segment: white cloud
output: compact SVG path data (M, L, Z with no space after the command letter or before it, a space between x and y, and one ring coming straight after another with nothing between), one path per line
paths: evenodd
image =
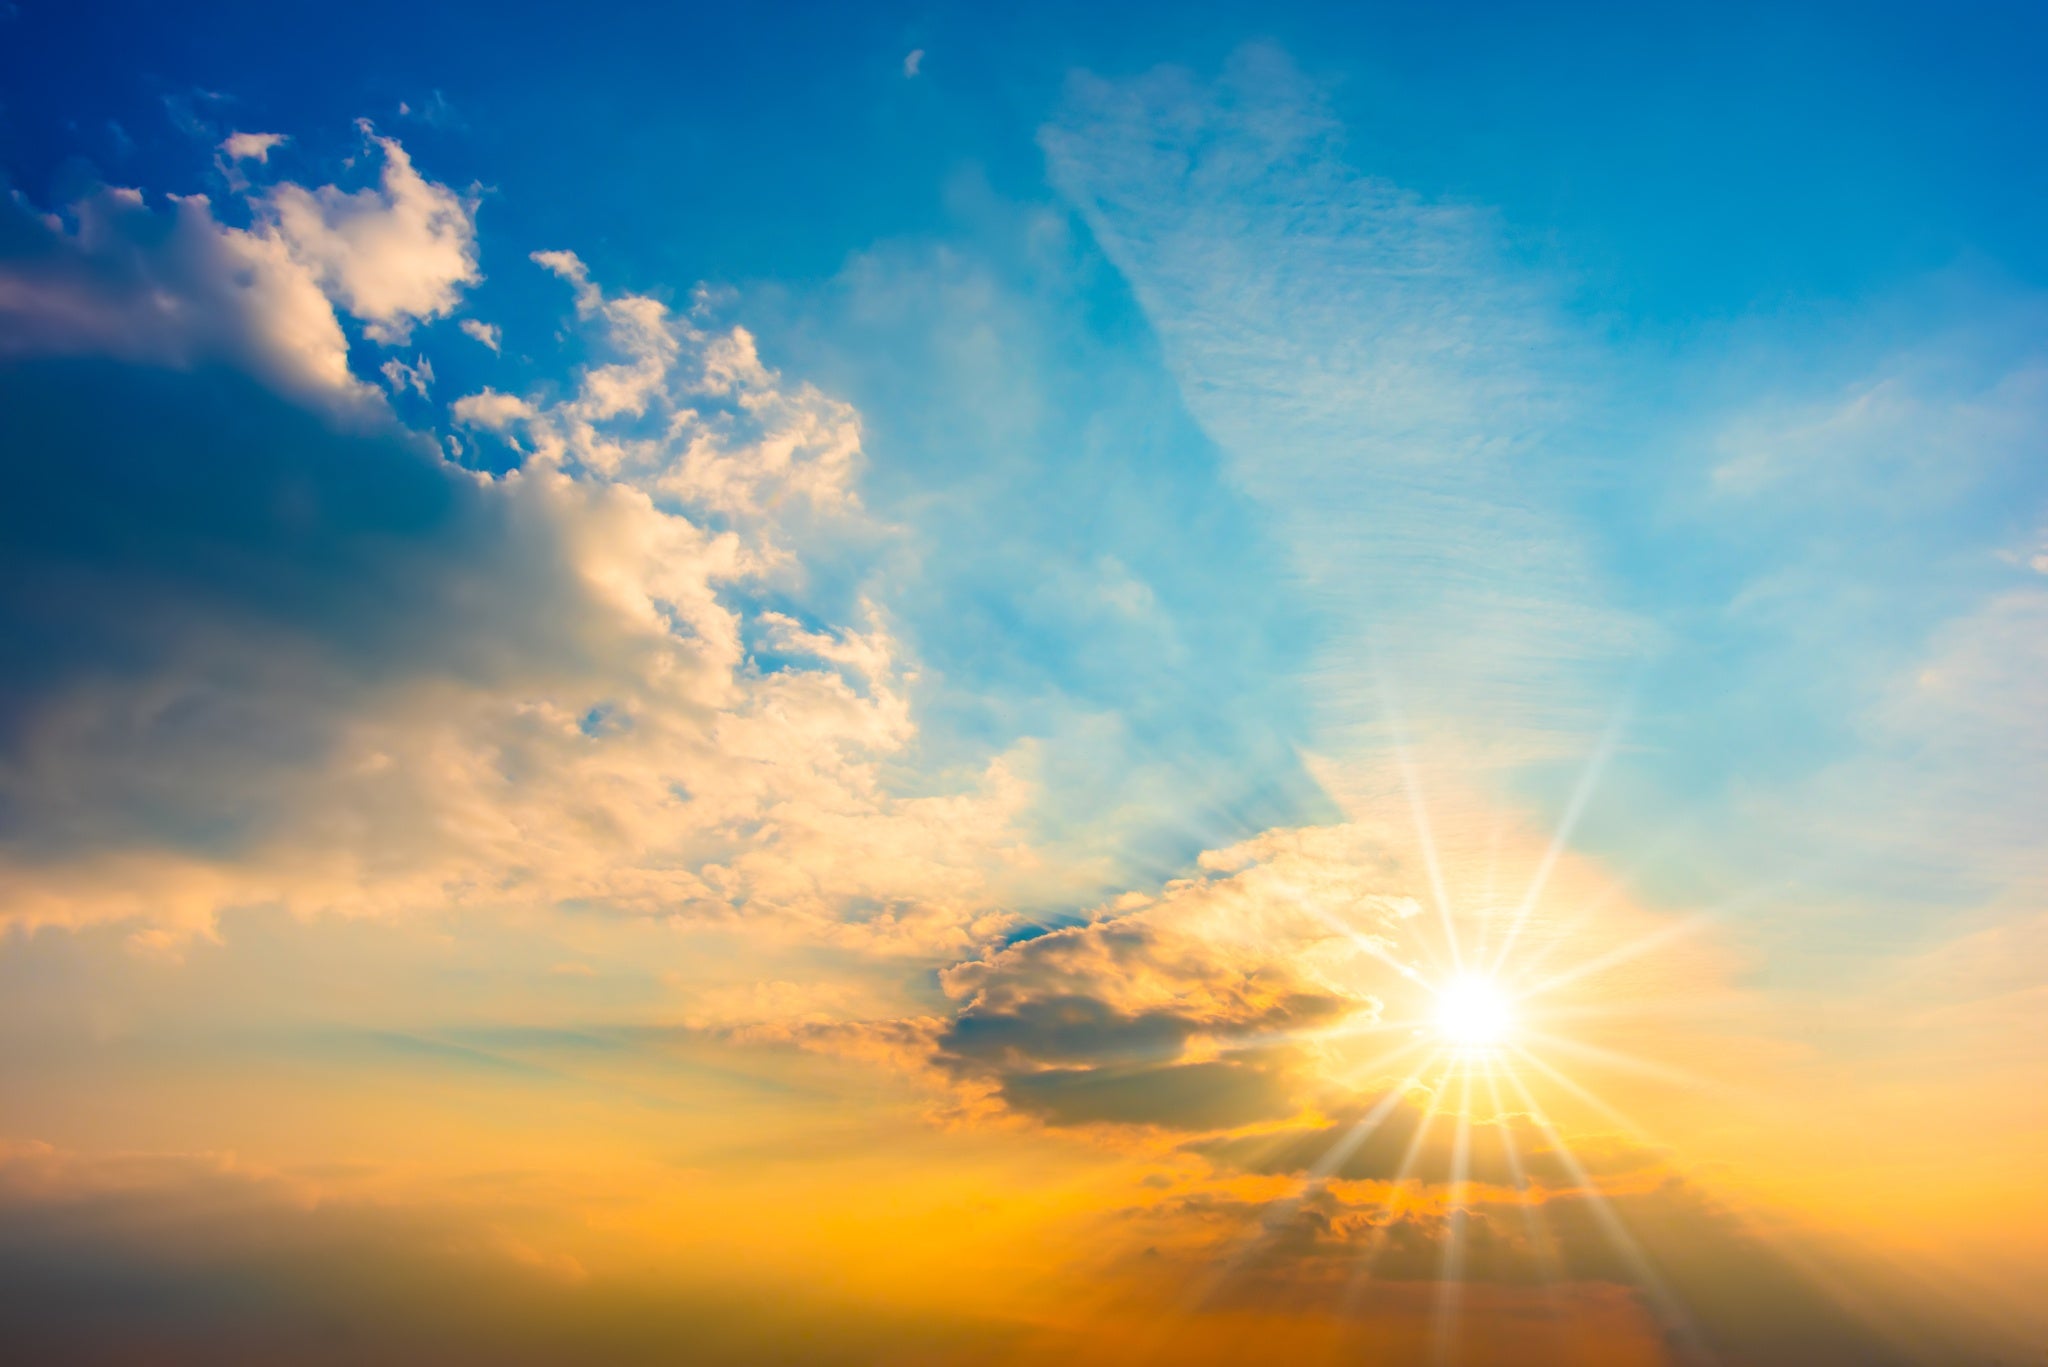
M423 356L418 356L413 364L408 365L395 358L388 359L379 369L393 393L398 394L410 388L422 398L428 397L428 388L434 378L431 363Z
M132 675L98 675L38 700L22 722L25 747L0 758L0 798L43 854L33 860L0 846L0 903L15 922L72 924L118 917L190 931L231 905L376 913L449 906L586 903L647 915L749 919L767 932L837 937L865 945L962 949L1002 918L1002 880L1030 863L1013 829L1031 792L1020 753L899 797L884 776L915 739L904 660L883 613L870 605L843 619L797 610L821 516L855 517L860 422L851 409L762 365L749 336L635 295L606 296L571 255L547 258L577 289L579 315L601 355L561 400L482 391L451 405L456 422L523 436L533 455L497 479L443 466L385 420L349 440L371 444L351 453L261 436L234 456L256 480L282 460L277 500L256 489L246 550L216 527L203 554L240 556L231 584L152 583L158 624ZM319 372L325 391L354 385L335 315L281 229L238 231L215 223L200 200L180 204L169 247L148 248L132 201L102 200L58 246L71 275L0 271L0 338L58 351L182 365L221 351L240 363ZM238 600L238 584L284 595L286 629ZM144 274L118 288L86 270L107 254ZM425 390L429 371L393 360L383 371L392 386ZM153 546L181 536L174 506L154 509ZM300 532L280 544L266 530L275 515L299 519ZM295 608L293 594L330 571L341 577ZM388 501L418 503L385 527ZM313 340L284 349L292 324ZM778 610L748 606L772 588Z
M502 332L498 326L472 318L466 318L459 321L459 328L465 334L496 353L501 350Z
M226 357L290 391L358 405L374 394L349 368L347 338L335 314L337 303L362 321L375 341L403 342L414 325L452 310L462 285L476 281L472 207L446 187L421 178L395 140L375 139L384 159L381 189L347 193L330 184L310 190L288 183L249 197L255 220L247 230L221 223L206 196L171 196L170 223L162 224L135 189L105 188L71 206L71 228L54 215L43 219L47 249L0 264L0 354L100 354L181 367Z
M534 406L524 399L487 388L481 392L461 397L452 406L451 411L455 420L465 425L485 430L506 433L513 431L517 425L535 417L537 412Z
M903 75L907 78L915 78L920 74L925 52L920 48L909 52L903 60L902 67Z
M404 149L393 138L372 138L384 158L380 187L348 193L330 185L310 190L286 182L256 200L263 234L280 241L336 304L364 323L367 336L382 343L405 343L414 324L446 315L458 304L462 287L477 281L473 204L418 173Z
M348 343L325 293L279 238L260 229L242 230L217 222L205 196L173 196L167 224L132 191L104 190L72 206L73 230L46 219L47 250L0 265L0 354L99 354L182 368L216 356L233 360L287 390L358 402L370 392L348 369Z
M287 134L234 132L220 144L220 151L231 161L252 160L265 165L271 151L289 140Z
M680 314L648 295L605 295L573 252L534 252L533 260L572 285L578 315L590 327L603 359L584 369L570 398L553 401L523 400L489 390L458 400L454 415L471 426L524 434L534 455L635 485L658 497L680 500L730 516L759 517L784 504L848 512L859 503L852 487L861 456L858 414L806 384L789 385L760 360L753 337L743 328L713 328L702 305Z

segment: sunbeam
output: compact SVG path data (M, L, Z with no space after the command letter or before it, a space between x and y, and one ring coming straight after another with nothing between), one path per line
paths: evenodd
M1421 1153L1441 1107L1444 1088L1448 1085L1450 1064L1446 1063L1444 1071L1431 1091L1431 1100L1420 1119L1394 1175L1389 1179L1386 1193L1379 1207L1381 1218L1375 1225L1373 1235L1361 1252L1346 1297L1347 1303L1353 1300L1370 1278L1373 1267L1388 1237L1405 1184L1416 1172ZM1431 1056L1422 1073L1444 1057L1440 1053Z
M1445 1238L1433 1317L1432 1344L1434 1361L1449 1364L1455 1357L1458 1311L1464 1282L1469 1192L1472 1084L1472 1069L1469 1065L1461 1071L1459 1108L1453 1146L1445 1213Z
M1408 806L1424 861L1430 887L1450 958L1451 972L1458 974L1464 973L1464 959L1453 919L1436 844L1426 804L1410 753L1405 724L1390 676L1382 672L1381 679L1382 702L1393 736L1393 745Z
M1552 872L1567 846L1617 746L1632 709L1626 701L1617 712L1588 761L1555 832L1538 864L1529 886L1518 906L1491 966L1491 971L1497 974L1506 962L1535 907L1540 902Z
M1664 1321L1667 1332L1683 1357L1697 1367L1715 1367L1716 1362L1683 1304L1649 1260L1636 1239L1513 1068L1504 1065L1503 1072L1529 1110L1530 1117L1568 1173L1580 1197L1586 1202L1612 1247L1625 1262Z
M1589 1062L1614 1070L1653 1080L1676 1088L1748 1100L1746 1092L1735 1084L1619 1051L1579 1041L1563 1035L1531 1029L1520 1033L1527 1042L1575 1055Z

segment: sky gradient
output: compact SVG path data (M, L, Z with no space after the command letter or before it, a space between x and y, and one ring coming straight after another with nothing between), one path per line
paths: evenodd
M13 4L0 17L0 1338L33 1363L1239 1363L1945 1364L2048 1352L2048 428L2048 20L2033 6L1188 5L599 7Z

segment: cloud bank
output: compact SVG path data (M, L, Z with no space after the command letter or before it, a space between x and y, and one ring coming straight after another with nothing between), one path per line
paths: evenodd
M393 342L452 310L475 273L472 204L420 174L395 140L377 138L381 181L360 191L282 185L249 193L250 227L227 226L197 197L157 214L130 192L102 191L62 217L11 213L0 275L0 378L21 439L9 445L0 805L9 815L0 872L11 920L29 924L115 918L199 930L224 906L260 904L357 912L462 904L573 903L650 915L778 918L886 942L945 942L993 911L988 888L1025 788L1001 759L934 794L895 797L880 765L914 740L901 659L879 605L834 622L807 609L805 549L874 537L858 514L859 421L850 409L763 366L748 335L638 295L606 295L567 252L535 256L567 283L594 356L561 395L468 394L454 401L444 434L405 428L351 370L344 312L372 343ZM486 476L450 458L477 439L513 443L513 468ZM393 360L387 380L424 398L431 371Z

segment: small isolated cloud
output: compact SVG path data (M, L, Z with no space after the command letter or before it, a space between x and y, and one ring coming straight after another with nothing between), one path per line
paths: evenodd
M472 318L461 319L458 325L463 333L496 353L501 351L502 331L498 326Z
M500 433L511 433L517 425L535 417L537 412L533 404L517 396L486 388L480 392L460 398L452 405L451 412L456 421L468 427Z
M233 132L218 147L224 156L231 161L253 160L265 164L271 151L289 140L288 135L267 133Z
M910 51L904 58L902 64L902 70L905 78L916 78L920 73L925 51L921 48Z
M402 118L415 119L430 126L444 128L460 128L464 124L454 107L440 90L434 90L430 97L422 101L402 100L397 107L397 114Z
M410 366L395 358L387 360L379 369L394 394L399 394L411 389L422 398L428 397L428 388L434 378L431 363L422 355Z

